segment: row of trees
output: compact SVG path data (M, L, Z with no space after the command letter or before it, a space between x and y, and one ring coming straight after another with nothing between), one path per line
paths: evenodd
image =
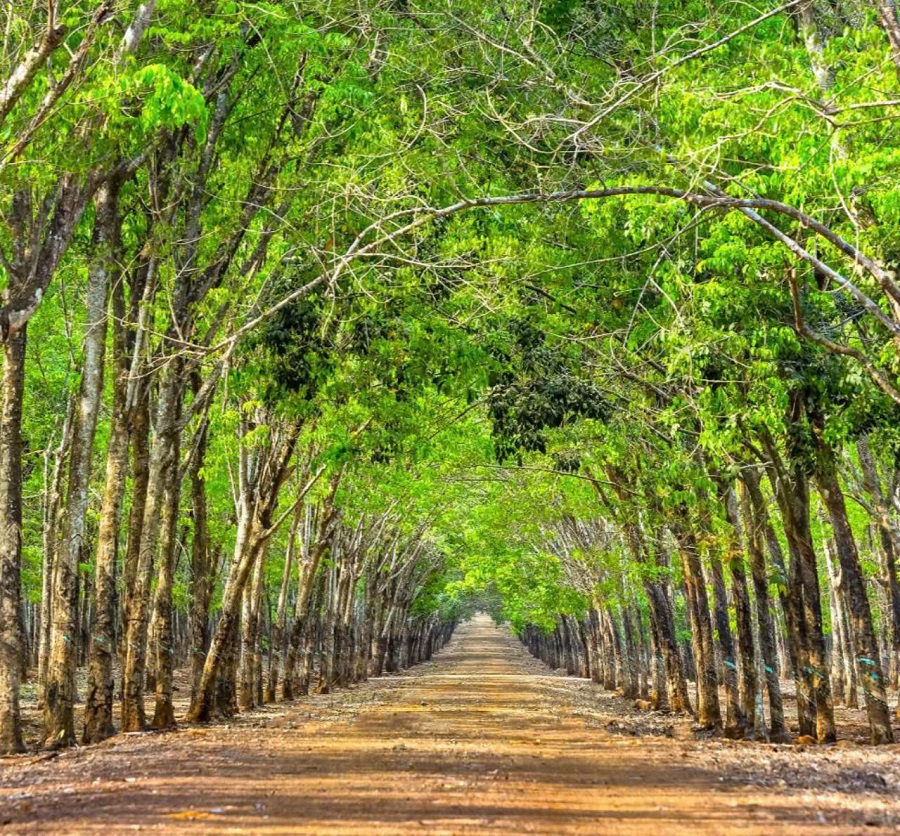
M52 2L42 5L9 3L3 12L5 80L0 108L4 230L3 368L0 485L0 752L22 750L19 691L23 675L35 676L47 747L98 741L115 732L173 725L173 669L188 654L192 669L192 720L305 690L314 669L323 689L415 662L446 638L447 615L421 598L442 559L388 497L377 497L368 509L340 501L341 484L367 431L393 398L357 392L361 378L374 382L380 359L353 325L352 300L325 293L325 273L334 272L330 200L342 183L313 185L365 132L355 109L371 95L381 64L365 62L358 19L317 18L288 3L264 11L231 4ZM277 612L268 607L272 546L282 553ZM77 730L77 672L87 666L83 731ZM21 600L23 555L30 601ZM113 723L115 696L121 697L121 723ZM144 703L151 692L156 700L151 718Z
M898 605L893 537L872 522L867 533L875 583L869 594L842 491L828 499L840 512L826 521L826 500L820 494L821 523L809 526L808 540L800 540L783 525L788 517L771 508L757 468L750 466L718 498L722 518L715 523L716 535L702 542L684 507L668 518L639 514L624 522L621 505L616 510L619 529L604 516L582 521L567 515L555 525L545 547L559 559L562 581L580 592L585 603L558 617L550 633L528 624L521 633L530 650L550 665L591 679L655 709L695 714L701 726L755 739L789 740L781 680L794 679L799 732L826 742L835 740L834 701L857 709L861 689L873 743L893 741L889 695L898 691ZM798 542L823 551L827 605L819 599L810 616L801 584ZM814 593L822 595L818 572L814 579ZM780 476L770 471L773 495ZM868 466L873 461L865 449L861 456ZM621 572L623 562L629 562L633 571ZM831 635L826 637L826 613ZM776 519L785 529L775 531ZM697 683L694 694L687 681Z
M4 276L0 434L0 751L22 748L19 696L23 675L36 679L46 746L98 740L113 732L115 696L121 696L121 729L143 729L152 685L156 726L172 724L174 667L190 659L193 720L303 689L313 671L324 687L426 656L464 609L467 592L493 588L514 625L556 628L558 615L582 619L629 692L652 680L657 701L719 726L718 681L726 687L725 727L761 729L750 704L765 687L776 736L777 667L796 676L801 732L834 739L833 693L862 685L874 742L891 740L889 690L895 686L900 623L897 517L900 159L894 127L900 87L900 28L894 3L875 1L708 4L704 2L444 2L222 2L52 0L5 5L0 73L0 268ZM76 729L79 667L86 667L84 730Z

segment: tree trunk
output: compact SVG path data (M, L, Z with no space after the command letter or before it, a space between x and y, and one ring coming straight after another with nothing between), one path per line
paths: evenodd
M129 515L127 539L123 564L123 591L119 635L120 647L119 657L125 659L128 626L134 594L150 471L150 441L149 386L140 385L132 423L132 481L131 504ZM124 682L122 688L124 694Z
M714 613L718 643L724 669L723 683L726 695L726 707L725 734L731 737L742 737L746 726L746 718L742 710L738 689L736 658L729 620L727 594L723 569L718 555L713 552L710 556L710 564L714 597Z
M679 652L671 603L663 584L653 584L653 593L655 604L654 608L658 622L658 641L664 668L669 709L676 713L692 713L683 661Z
M897 562L900 557L900 531L891 512L889 500L884 493L875 462L867 438L863 436L858 440L857 447L863 478L863 488L871 494L875 519L880 533L882 549L883 565L882 569L888 598L887 620L889 628L889 641L891 657L890 666L894 688L900 683L900 579L897 574Z
M809 706L804 706L804 714L814 713L816 737L820 743L830 743L836 739L830 683L827 669L819 584L809 517L809 501L808 480L800 465L794 465L791 484L778 488L785 531L791 552L790 591L791 603L798 607L795 617L798 667L798 685L803 685L804 695L798 687L798 703L805 698ZM801 722L801 734L809 734L809 730L805 730Z
M74 723L77 611L76 575L85 549L88 493L97 420L102 399L107 326L107 306L111 276L114 270L112 255L118 228L117 194L106 184L98 189L95 199L96 215L93 242L95 258L89 270L86 306L87 310L87 330L84 338L81 382L74 420L74 433L70 458L65 518L54 569L51 637L44 705L45 744L52 747L75 745L76 741Z
M123 501L125 495L130 437L129 370L125 332L125 299L121 281L114 278L111 283L113 318L113 340L115 373L110 437L107 452L105 483L100 512L97 552L95 558L95 582L96 612L91 641L83 737L84 744L96 743L114 734L113 708L114 692L113 664L116 650L116 567ZM118 222L115 241L118 250Z
M849 650L842 603L838 593L839 581L831 546L826 538L823 547L829 584L829 591L831 611L832 635L831 660L831 671L834 699L849 707L857 707L856 700L857 685L853 666L847 662L854 656Z
M287 603L293 566L295 561L297 530L301 518L299 509L303 507L298 505L298 511L295 515L288 537L282 576L277 604L276 615L271 637L271 651L265 698L267 702L274 702L276 698L282 657L284 649L284 643L287 613Z
M786 742L788 738L779 679L775 627L771 610L768 579L763 548L763 524L754 509L749 490L741 491L741 508L745 526L746 542L755 599L760 648L770 716L769 738L776 742Z
M665 690L669 709L677 713L691 713L690 701L684 667L678 650L672 611L666 587L663 581L653 579L648 573L644 580L644 588L650 608L651 625L662 661L666 679ZM649 563L646 553L647 539L638 524L626 524L625 529L626 542L634 560L642 564ZM668 557L660 540L656 541L656 565L668 569ZM618 486L620 477L615 480ZM613 472L614 477L619 476Z
M307 544L306 554L302 556L298 577L297 598L295 608L295 617L288 643L288 647L285 658L285 666L283 686L283 699L287 701L293 698L293 683L295 667L300 649L301 639L309 637L304 635L307 626L306 622L309 616L309 607L314 588L320 573L318 571L321 560L328 546L329 529L334 512L333 505L329 498L321 508L316 525L315 543ZM333 482L331 496L333 497L337 482ZM375 675L380 675L380 669Z
M24 328L8 338L4 347L0 402L0 503L0 628L0 755L24 751L20 718L19 693L22 664L22 640L20 626L21 588L20 582L21 566L22 481L21 460L22 447L21 430L25 375L26 330Z
M698 710L697 719L700 726L710 729L721 728L721 716L718 695L718 680L716 670L712 627L707 592L698 550L693 533L688 529L687 512L683 508L680 513L684 521L674 530L682 560L687 606L691 629L691 642L697 674Z
M763 735L764 729L756 728L756 706L758 689L756 655L754 650L752 614L744 558L743 534L736 495L732 486L723 484L720 497L725 507L731 533L726 561L732 581L732 591L737 627L737 645L739 656L739 689L741 709L750 728L749 735L754 738Z
M763 538L773 566L781 615L787 632L790 632L790 604L787 593L788 583L788 574L780 542L770 520L768 508L760 486L760 477L757 471L748 467L741 475L748 492L754 515ZM784 666L784 674L794 676L797 666L794 644L789 640L784 643L790 665Z
M157 603L155 614L156 623L154 632L156 644L151 650L156 656L155 706L152 727L159 730L172 728L176 725L173 701L174 646L173 623L173 592L177 542L178 513L180 502L180 482L178 470L178 442L166 479L167 483L162 511L160 556L156 595Z
M821 436L821 425L817 434L819 451L818 486L831 521L842 579L840 593L844 595L849 616L859 678L863 688L872 743L877 744L894 742L879 649L857 548L848 517L843 493L839 484L833 452Z
M257 672L259 665L260 611L265 548L261 548L258 552L250 582L246 584L243 593L241 627L241 650L239 666L238 706L242 710L253 708L257 703L256 684Z
M69 398L59 446L53 456L54 462L51 475L45 476L45 489L43 522L44 528L42 540L43 549L41 594L40 605L40 633L38 657L38 676L37 685L38 707L43 711L47 669L49 659L50 647L53 572L54 558L57 548L61 508L62 486L65 462L68 458L71 443L76 396L73 392Z
M222 606L209 651L206 658L199 687L189 710L188 719L193 722L207 722L212 719L215 705L217 678L229 652L234 654L238 633L238 625L242 598L246 585L263 545L257 523L253 519L244 520L244 532L239 532L238 539L223 598Z
M892 60L895 66L898 79L900 81L900 17L897 9L896 0L875 0L879 15L880 21L888 40Z
M156 434L151 448L146 496L127 626L123 684L122 729L126 732L145 730L146 726L144 695L152 571L159 539L167 474L170 467L175 466L174 454L177 431L176 418L181 391L181 387L176 370L170 367L161 382L156 413Z
M190 612L192 698L196 693L200 683L209 640L209 610L214 579L209 538L206 487L203 469L205 463L208 438L208 426L204 420L197 443L197 452L190 472L193 531L190 582L191 597ZM200 388L195 384L195 392Z

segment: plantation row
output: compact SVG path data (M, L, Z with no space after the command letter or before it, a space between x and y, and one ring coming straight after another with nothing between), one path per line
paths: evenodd
M756 474L750 470L720 498L732 530L726 534L726 552L713 552L703 561L696 536L687 527L651 534L632 524L624 534L635 563L663 568L665 573L645 573L641 586L625 583L623 597L599 598L583 619L573 615L559 615L552 633L529 624L521 635L530 652L552 667L589 679L655 710L694 713L700 725L736 737L787 742L793 737L786 721L781 678L794 679L799 734L829 743L837 739L833 703L858 708L861 689L873 743L893 742L888 695L898 693L898 599L897 595L892 530L882 530L884 588L874 588L872 609L865 590L858 554L851 533L839 547L833 539L823 543L828 579L830 636L824 636L818 577L811 588L817 604L805 611L797 539L777 535ZM569 519L558 527L553 549L578 587L593 590L610 582L605 571L580 559L580 554L606 550L617 535L601 522L579 522ZM833 530L850 531L842 493L830 497L838 513ZM671 560L679 561L680 584L668 581ZM789 542L791 573L780 542ZM781 578L775 595L770 594L770 577ZM861 460L871 466L868 450L860 449ZM687 682L697 684L692 696Z

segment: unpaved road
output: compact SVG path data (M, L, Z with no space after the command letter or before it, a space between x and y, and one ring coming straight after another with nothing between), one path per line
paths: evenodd
M0 825L3 832L127 832L131 831L293 833L656 833L772 833L779 830L854 833L894 830L900 820L896 749L807 750L691 739L687 722L656 735L650 719L619 714L627 705L588 683L552 674L529 656L508 632L481 616L460 627L451 643L431 662L399 676L374 680L341 694L318 696L288 708L270 707L233 723L160 735L126 736L44 761L36 757L0 760Z

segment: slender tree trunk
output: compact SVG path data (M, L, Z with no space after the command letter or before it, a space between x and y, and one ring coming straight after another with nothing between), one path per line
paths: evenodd
M880 528L883 562L883 572L886 589L887 604L885 618L887 630L890 678L892 687L896 689L900 687L900 581L897 574L897 555L896 542L884 529Z
M107 327L107 308L111 275L114 270L111 258L118 228L117 194L105 183L95 196L96 216L93 243L96 255L89 270L87 294L87 328L83 345L84 352L79 396L74 419L74 432L69 467L66 511L54 571L51 637L44 705L45 744L52 747L74 745L76 741L74 719L76 658L77 604L76 584L79 564L85 551L89 485L96 427L102 396Z
M887 621L889 628L889 641L891 657L890 665L894 687L900 683L900 580L897 573L897 564L900 553L900 531L892 514L888 497L884 493L875 462L866 437L858 439L857 448L863 475L863 487L871 496L881 540L883 560L883 571L888 599Z
M203 474L208 438L208 427L204 420L197 443L198 447L196 456L190 472L193 531L190 583L191 596L190 613L192 698L196 693L200 683L209 640L209 610L213 583L208 524L208 516L205 478ZM200 388L195 383L195 392Z
M635 644L635 635L629 605L625 602L620 609L620 614L622 626L624 667L622 684L623 688L623 696L628 699L634 699L639 696L638 679L638 665L637 652Z
M176 371L170 367L161 382L156 414L156 435L151 448L146 497L127 627L123 683L122 728L125 732L145 730L146 726L144 695L147 651L147 634L149 625L152 571L159 539L167 472L174 464L176 421L181 388Z
M43 519L44 528L42 542L43 547L42 578L40 608L40 634L38 656L38 707L43 711L46 686L46 679L50 648L53 573L54 561L57 548L61 511L62 485L64 473L64 464L69 458L76 400L76 396L74 392L69 398L59 446L53 456L54 462L51 475L45 478L44 512Z
M655 584L653 591L656 612L659 623L659 642L666 679L666 688L670 710L676 713L692 713L684 665L679 652L671 603L665 588L662 584Z
M180 483L178 471L178 443L166 477L167 483L162 511L159 571L157 577L157 606L155 612L155 648L151 648L151 652L155 651L156 658L155 705L152 726L156 729L169 729L176 725L173 701L174 648L173 621L173 590L177 543L178 512L180 501Z
M118 402L114 407L107 458L105 487L101 507L95 572L96 612L91 643L83 738L85 744L96 743L115 733L113 718L114 679L113 675L116 635L116 563L121 512L125 489L129 435L128 421L124 404Z
M207 722L212 719L215 703L217 679L227 655L236 651L235 647L238 634L238 624L243 593L263 543L257 540L259 533L254 522L248 521L246 532L236 545L236 552L228 578L219 617L208 654L206 658L199 688L190 708L188 719L193 722Z
M299 509L303 507L298 505L298 512L295 516L289 533L280 588L277 605L275 621L273 625L271 640L271 652L266 691L266 702L274 702L276 698L282 657L284 649L284 642L287 614L287 605L292 571L295 561L297 530L301 518Z
M238 625L235 620L221 635L221 645L218 651L218 669L213 687L214 691L213 699L214 705L210 712L210 719L216 711L221 717L233 717L238 711L237 686L237 675L239 642Z
M770 520L768 508L760 484L760 477L756 470L749 468L742 473L743 482L746 486L757 524L760 529L773 566L779 604L786 631L790 634L791 609L787 594L788 584L788 573L780 542ZM795 675L797 664L794 644L789 639L785 644L789 665L785 666L785 675Z
M135 410L132 420L132 486L127 538L123 566L123 590L119 636L121 646L119 654L121 660L125 658L128 627L132 602L134 598L139 555L150 473L150 438L149 387L140 385ZM124 682L122 688L124 694Z
M724 504L732 535L729 539L729 546L726 560L732 581L732 591L736 620L737 646L739 654L739 691L742 711L749 726L749 735L754 738L764 734L764 729L756 728L756 708L758 687L756 662L753 637L753 625L747 577L744 562L744 539L736 495L731 485L722 484L720 498Z
M661 655L666 678L665 692L670 710L679 713L692 713L684 668L677 644L672 611L668 596L668 592L663 582L647 577L644 581L644 587L650 607L651 624L656 633L656 641ZM642 564L648 562L645 551L647 541L639 527L633 523L625 526L626 540L633 559ZM668 558L659 540L656 544L657 565L668 568Z
M239 666L239 678L238 705L241 710L246 710L256 706L256 675L259 659L259 616L265 549L260 549L253 569L251 581L244 588L242 604L241 633L241 652Z
M725 734L732 737L742 737L747 723L741 707L738 690L737 669L733 638L730 629L727 594L723 569L718 555L714 553L710 557L710 564L714 597L714 613L718 643L724 668L723 682L726 695L726 707Z
M742 711L749 726L749 734L754 738L760 736L762 730L755 727L757 693L758 689L756 656L754 648L751 608L747 577L742 554L738 552L729 560L729 567L732 580L732 589L737 625L737 642L739 654L739 691Z
M697 673L698 709L697 722L704 728L717 729L721 727L721 720L712 626L707 593L699 554L694 536L687 526L687 512L682 509L681 514L684 520L674 531L681 555L691 631L691 642Z
M295 617L288 643L288 647L285 658L285 666L283 686L283 699L287 701L293 698L293 686L294 672L309 613L309 605L319 573L319 564L328 546L329 527L334 513L330 498L320 510L320 514L316 525L315 543L308 544L306 553L303 557L298 575L297 598L295 608ZM336 487L336 481L332 486L332 498ZM380 675L380 668L375 675Z
M842 583L841 591L845 596L850 621L859 678L863 688L872 742L877 744L894 742L880 654L856 543L850 525L843 494L838 479L833 452L818 433L820 465L817 474L819 489L828 512L834 534L837 556L841 567Z
M846 650L846 639L842 606L837 593L838 583L831 546L826 538L823 546L829 583L829 596L831 612L832 636L831 661L831 675L834 700L848 706L848 699L851 692L855 692L856 686L855 678L851 687L845 666Z
M308 604L308 609L305 615L299 650L299 673L297 687L297 694L308 695L313 672L314 661L318 640L318 628L320 621L319 616L325 591L326 573L321 571L316 576L314 588Z
M84 744L96 743L115 733L113 714L114 689L113 666L116 649L116 567L123 501L126 489L131 413L129 402L130 383L125 323L126 309L120 269L115 267L110 289L113 313L114 383L112 415L106 463L105 486L101 504L95 568L96 611L90 648L88 683L84 721L83 740ZM119 255L119 223L117 219L114 240L114 258Z
M21 456L22 450L21 427L25 377L26 332L24 328L8 337L4 347L0 401L0 512L0 637L0 754L10 754L24 751L20 716L19 693L22 664L22 640L20 628L21 588L20 584L21 562L22 486Z
M784 495L786 503L782 510L786 534L792 553L792 599L801 603L803 632L797 637L805 652L805 658L797 650L798 666L807 671L806 683L810 689L809 701L815 715L816 737L820 743L830 743L836 739L833 708L826 658L819 583L809 517L809 495L807 478L799 465L794 468L791 488Z
M755 598L760 650L770 716L769 738L776 742L785 742L788 738L779 679L775 627L771 609L768 576L766 570L763 546L762 522L754 511L749 492L746 488L741 494L741 506L745 527L747 549Z

